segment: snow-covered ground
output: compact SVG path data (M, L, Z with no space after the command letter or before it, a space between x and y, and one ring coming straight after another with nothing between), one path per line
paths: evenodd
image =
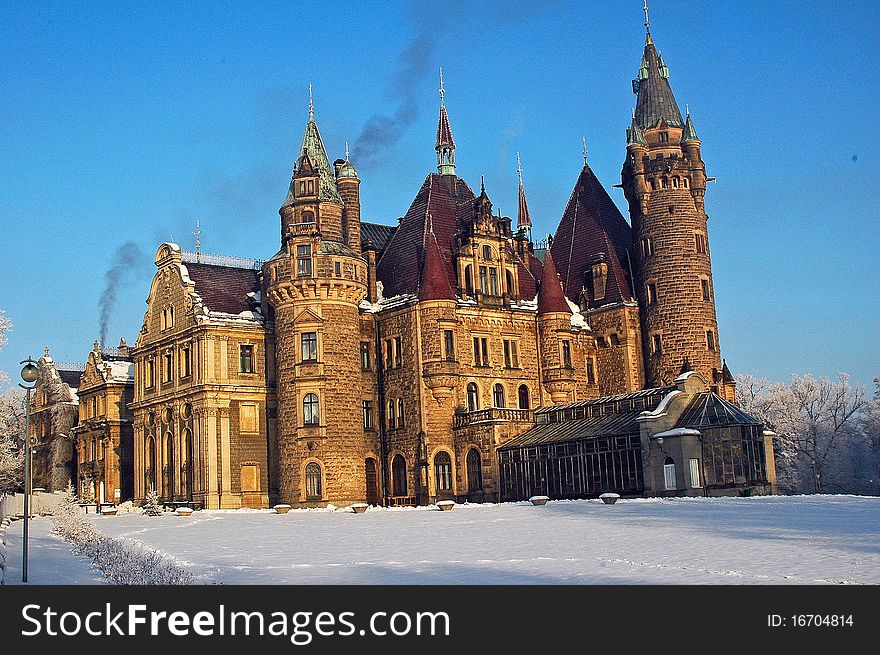
M459 505L446 513L433 508L370 509L361 515L348 510L293 510L283 516L268 510L200 511L187 518L169 514L158 517L127 514L112 517L89 515L95 526L107 535L140 541L187 566L199 583L260 584L880 584L880 498L849 496L776 497L697 499L624 499L611 506L598 501L552 501L540 508L527 503ZM100 578L51 534L48 517L32 521L30 579L40 583L96 583ZM20 520L9 526L6 585L20 583Z

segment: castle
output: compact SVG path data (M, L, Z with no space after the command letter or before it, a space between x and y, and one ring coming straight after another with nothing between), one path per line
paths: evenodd
M606 491L629 495L696 495L774 492L775 476L770 432L735 405L735 383L720 353L704 197L708 178L692 116L682 116L669 83L669 72L648 31L634 90L638 99L627 133L621 180L631 219L625 220L585 160L550 247L536 249L521 171L516 222L496 212L482 183L478 194L456 174L455 145L442 82L436 140L437 170L428 174L398 226L361 222L359 173L347 156L330 164L311 106L280 219L280 250L263 262L232 261L184 252L172 242L159 246L143 327L131 352L131 494L140 500L153 488L166 500L212 508L264 507L283 502L299 507L352 504L416 505L441 500L516 500L539 494L556 498L596 496Z

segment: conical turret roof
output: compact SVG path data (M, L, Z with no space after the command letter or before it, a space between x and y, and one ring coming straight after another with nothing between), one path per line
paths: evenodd
M334 171L330 164L323 141L314 118L314 113L310 109L310 115L305 130L298 157L295 164L288 195L283 206L291 205L295 199L295 177L302 172L304 167L310 167L318 175L318 201L334 201L342 203L336 184Z
M666 125L674 127L682 127L684 123L678 106L668 80L669 72L661 56L657 51L649 32L637 80L633 84L638 96L635 112L636 123L641 130L654 128L660 123L661 119L665 120Z
M538 296L538 313L542 314L558 312L565 312L570 314L571 310L565 298L565 296L551 253L548 249L544 261L543 274Z

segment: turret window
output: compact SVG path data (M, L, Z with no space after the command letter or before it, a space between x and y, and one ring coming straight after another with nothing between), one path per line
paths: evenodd
M689 188L689 180L686 176L684 179L683 177L683 183L685 188Z
M706 240L706 236L703 234L698 232L694 234L695 242L695 246L696 252L701 253L707 253Z
M668 132L660 132L659 135L659 142L662 143L668 143L669 139L668 136Z
M657 288L655 283L649 283L646 285L647 297L647 304L651 305L656 304L658 296L657 295Z
M662 354L662 337L660 333L651 335L651 340L652 354L657 355Z
M392 399L388 401L387 424L389 430L395 428L395 401Z
M708 350L712 352L716 351L717 347L715 336L714 332L712 330L708 330L706 333Z
M572 368L571 348L571 344L569 340L562 340L561 345L562 363L564 367L568 368Z
M654 254L654 249L652 239L648 238L643 238L641 241L641 245L642 255L644 259Z
M319 403L318 396L313 393L307 393L303 399L303 419L304 425L318 425L320 421L319 412Z
M596 381L595 376L595 364L593 358L589 358L586 360L586 364L587 384L595 384Z
M363 426L365 430L373 430L373 402L370 400L363 400Z
M361 342L360 347L361 366L362 370L370 370L370 342Z
M303 276L312 276L311 245L297 245L297 274Z
M315 223L314 213L310 211L302 211L300 222L304 224L311 223Z
M322 478L320 465L316 462L310 462L306 467L305 471L306 483L306 498L309 500L316 500L322 498Z
M305 332L301 334L301 343L302 361L307 362L318 361L318 349L317 332Z
M710 289L709 280L705 278L701 278L700 281L703 301L710 301Z
M445 359L448 361L455 361L455 357L454 334L453 330L444 330L444 341Z
M404 428L405 426L404 415L405 417L404 406L404 402L402 398L397 398L397 420L398 428Z

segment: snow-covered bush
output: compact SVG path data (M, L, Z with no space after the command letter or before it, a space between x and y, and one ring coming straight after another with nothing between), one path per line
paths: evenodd
M94 566L114 584L135 585L173 585L190 584L194 582L193 576L172 559L166 557L154 550L135 542L108 537L96 530L77 505L72 486L69 485L52 517L53 523L53 533L72 544L71 552L91 558Z
M145 513L143 508L137 506L131 501L126 501L116 506L118 515L125 514L135 514L140 515Z

